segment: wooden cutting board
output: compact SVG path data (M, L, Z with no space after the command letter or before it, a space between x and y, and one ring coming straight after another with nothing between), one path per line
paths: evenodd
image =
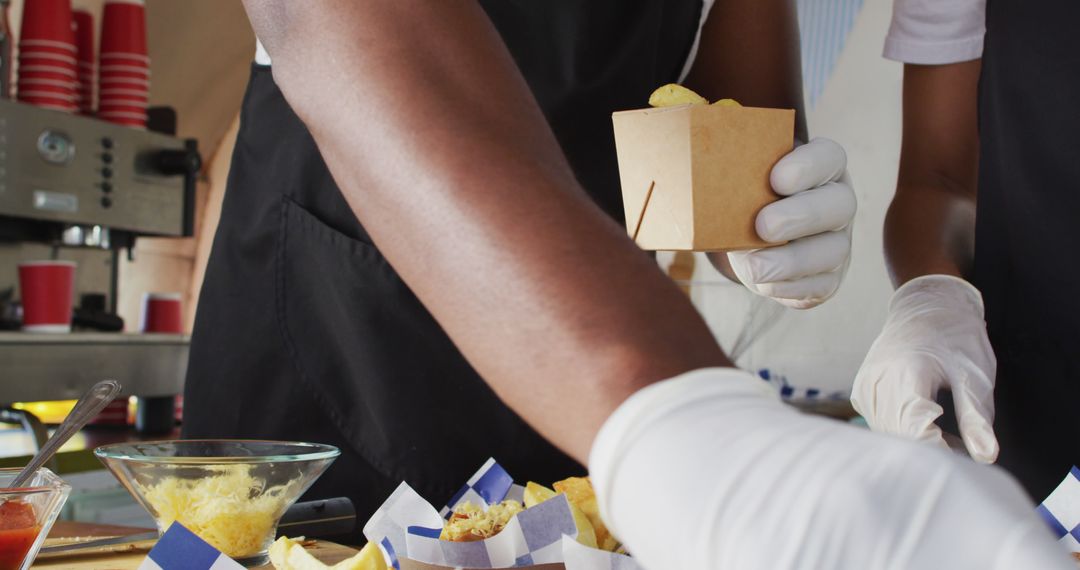
M146 552L134 552L136 553L110 554L91 556L58 558L49 560L43 560L34 564L31 570L136 570L146 556ZM306 547L317 559L328 565L332 565L356 554L358 550L331 542L316 541L314 545ZM273 566L268 564L257 568L261 570L272 570Z

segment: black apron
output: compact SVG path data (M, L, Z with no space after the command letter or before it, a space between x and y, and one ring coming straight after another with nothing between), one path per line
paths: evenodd
M1034 500L1042 501L1080 459L1080 267L1075 256L1080 249L1080 35L1080 3L1076 0L989 0L980 89L979 121L981 149L976 231L975 282L984 295L989 334L998 358L995 429L1001 445L1000 463L1018 477Z
M491 455L519 479L549 483L583 471L583 467L553 447L499 401L384 258L343 199L308 132L276 87L269 67L255 65L245 98L227 189L196 316L185 393L184 437L274 438L323 442L341 447L343 454L309 492L308 497L348 496L355 502L362 523L402 480L439 506ZM698 30L702 0L491 0L483 4L527 80L583 186L604 210L621 222L622 210L610 114L617 110L642 107L655 86L677 80Z

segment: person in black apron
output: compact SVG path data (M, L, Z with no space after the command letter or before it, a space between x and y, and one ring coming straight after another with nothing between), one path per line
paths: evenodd
M448 499L486 458L495 457L516 479L548 483L585 472L581 465L554 447L500 401L382 255L343 198L310 134L278 89L269 66L255 64L244 100L228 185L195 320L185 392L184 437L270 438L317 441L341 447L343 454L310 491L308 497L349 496L363 522L402 480L435 503ZM655 87L679 80L696 41L705 6L701 0L490 1L481 3L524 76L583 187L604 212L621 223L623 214L611 122L612 111L641 107Z
M924 91L907 91L918 104L948 101L933 117L968 117L966 129L950 125L950 137L930 136L934 129L914 119L904 138L930 144L904 149L910 180L919 180L917 168L932 164L970 189L968 204L975 199L974 160L978 160L976 216L953 219L963 241L974 231L974 252L953 240L942 240L936 251L953 251L954 269L964 269L979 292L966 294L959 278L949 284L938 276L917 277L897 292L886 328L870 353L856 383L855 401L881 429L933 439L932 420L943 411L931 403L932 391L916 396L905 374L920 369L924 379L941 375L940 386L951 388L951 397L943 399L945 431L959 430L973 456L987 462L995 460L1016 476L1036 502L1045 498L1080 460L1080 426L1074 421L1080 394L1080 356L1072 344L1080 339L1080 272L1069 257L1080 243L1080 138L1080 53L1073 33L1080 18L1080 4L1067 0L1027 3L1016 0L987 0L984 43L980 61L927 69L907 67L905 81L923 82ZM926 236L957 236L925 225L932 202L919 202L902 169L896 202L890 212L890 222ZM919 238L899 230L889 249L894 272L911 278L920 273L920 265L909 261ZM933 244L926 243L919 263L933 264ZM934 363L910 358L915 353L940 355ZM934 98L935 85L961 95ZM920 161L920 153L939 154L944 162ZM946 317L946 327L919 328ZM925 402L926 417L910 412ZM972 149L959 157L956 148ZM880 389L891 384L892 393Z
M242 108L241 121L221 215L195 319L185 393L184 437L273 438L321 442L339 446L343 454L309 491L309 497L350 496L362 523L403 480L436 504L449 498L488 457L495 457L515 478L548 483L585 472L582 466L552 446L498 400L376 248L338 190L309 132L281 95L268 66L254 65ZM639 107L657 85L678 80L697 33L702 9L701 0L672 0L625 2L487 2L483 3L530 84L584 187L609 216L623 217L610 117L613 110Z

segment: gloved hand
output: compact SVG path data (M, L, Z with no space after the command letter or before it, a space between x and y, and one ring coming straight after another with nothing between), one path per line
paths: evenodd
M770 179L774 191L786 197L768 205L759 212L755 225L757 233L763 240L771 242L789 242L781 246L727 253L727 261L735 275L749 290L788 306L801 309L817 306L832 296L839 287L849 263L851 244L851 226L856 210L856 198L846 171L846 154L840 145L830 139L816 138L788 153L772 169ZM709 254L714 264L721 268L723 261L722 254Z
M868 353L855 379L851 401L856 410L865 417L871 428L945 446L941 431L933 422L944 410L934 401L938 390L943 387L951 389L961 436L970 455L977 461L991 463L997 459L999 447L992 428L994 413L993 391L996 372L996 360L987 336L982 299L978 289L962 279L944 275L929 275L910 280L893 294L884 328Z
M602 518L644 568L743 569L827 568L837 570L949 568L958 570L1031 568L1071 570L1074 566L1017 484L997 467L979 465L949 452L798 412L763 392L762 382L745 372L728 368L698 370L641 390L621 405L604 424L593 445L588 463Z

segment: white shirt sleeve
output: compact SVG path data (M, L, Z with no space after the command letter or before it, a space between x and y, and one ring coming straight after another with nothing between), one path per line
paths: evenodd
M977 59L982 55L985 26L985 12L986 0L894 0L892 22L885 41L884 57L905 63L936 65L955 63Z
M261 42L256 38L256 52L254 60L256 64L270 66L272 63L270 56Z
M693 569L698 570L814 568L840 570L944 568L1069 570L1076 569L1016 482L998 468L981 465L931 446L877 434L829 419L804 415L782 403L766 384L748 373L730 368L701 369L643 388L626 400L606 421L594 441L588 463L601 517L645 570Z

